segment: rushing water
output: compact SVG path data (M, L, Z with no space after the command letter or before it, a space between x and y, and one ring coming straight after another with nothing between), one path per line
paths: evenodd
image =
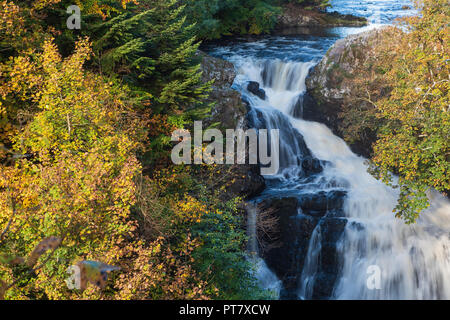
M253 42L236 40L220 45L205 48L212 54L224 58L234 63L238 74L234 86L251 106L250 117L255 127L260 127L280 129L280 171L277 177L267 177L268 187L260 198L295 195L343 190L347 193L343 210L348 223L336 246L342 265L330 299L450 299L450 202L439 194L431 194L433 204L421 217L416 225L408 225L394 217L393 212L398 195L397 191L388 187L372 177L367 171L364 159L354 154L342 139L335 136L325 125L302 120L301 100L305 89L305 80L311 67L315 65L337 39L356 30L351 28L334 28L317 35L281 37L265 37ZM410 13L401 9L405 5L410 5L409 1L369 1L335 0L335 8L341 12L364 15L373 23L389 23L393 18ZM318 268L318 261L322 251L321 240L323 233L318 224L311 237L303 269L298 271L301 275L297 296L301 299L312 299ZM325 163L323 172L308 179L302 174L301 162L311 155ZM259 277L265 287L279 288L280 282L261 260L259 260ZM258 81L267 94L267 100L262 100L246 90L248 81ZM368 273L374 265L381 272L380 287L374 289L367 286ZM249 231L255 233L256 207L249 209ZM250 251L257 252L257 245L254 239L250 244Z

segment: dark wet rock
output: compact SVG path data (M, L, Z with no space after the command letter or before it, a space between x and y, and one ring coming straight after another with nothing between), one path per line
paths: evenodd
M339 250L339 242L341 239L348 221L342 218L330 218L326 217L320 221L319 226L321 241L321 250L319 256L317 270L314 280L312 299L328 299L332 296L333 290L336 284L337 277L341 271L343 262L340 258L341 256Z
M265 180L260 174L260 170L259 166L255 165L249 165L238 165L234 167L232 174L235 181L228 189L233 194L243 196L246 198L251 198L256 196L260 194L265 189L266 185Z
M325 218L320 221L320 225L322 237L322 243L336 243L340 239L345 228L347 224L348 220L344 218Z
M248 85L247 86L247 90L260 98L260 99L265 100L266 98L266 94L264 90L260 88L260 84L257 82L253 81L249 81Z
M290 300L295 298L301 285L300 281L311 241L314 232L319 232L321 250L319 256L316 275L314 279L313 299L324 299L330 297L342 265L339 259L339 245L348 221L344 217L343 206L346 195L345 191L335 190L327 192L322 192L293 197L266 199L261 204L261 210L273 210L274 216L278 218L278 232L277 237L279 245L271 248L262 254L269 268L274 271L283 284L283 290L280 298Z
M323 243L321 250L319 263L323 272L331 274L337 274L339 270L340 261L339 260L338 251L336 243L325 243L324 245ZM332 283L329 285L334 286Z
M292 116L295 118L299 119L303 119L303 111L304 99L304 95L300 95L297 102L296 103L293 108L292 112Z
M318 274L317 274L314 281L313 292L313 294L311 298L314 300L329 300L333 292L334 286L336 282L337 278L337 274L333 274L322 272Z
M345 213L343 209L332 209L334 210L329 210L326 215L329 218L342 218L346 217Z
M322 172L323 170L322 162L319 160L315 158L311 157L305 157L302 161L302 167L303 171L307 176L317 174Z
M303 267L307 252L310 238L319 220L312 217L298 214L298 202L297 198L283 198L267 200L262 204L262 208L273 210L274 216L278 217L279 221L278 229L279 233L277 238L280 244L278 247L269 249L268 251L263 253L263 257L269 267L283 282L284 289L288 292L295 292L298 285L299 276L299 272Z
M296 293L291 290L287 290L283 288L280 291L280 300L289 301L294 301L298 300L298 296L297 293Z
M301 133L293 128L289 118L280 112L273 113L270 117L265 117L261 111L256 109L251 109L247 116L250 126L257 129L270 129L275 128L279 129L280 147L279 151L280 169L295 166L302 166L302 158L313 157L307 146ZM295 158L291 156L293 154L300 155Z
M302 210L306 215L309 212L321 212L323 215L330 210L341 209L343 205L345 199L346 192L342 191L332 191L330 192L321 192L302 196L300 204Z
M316 232L320 232L321 250L319 257L314 293L314 298L330 297L336 278L341 266L338 253L338 243L342 236L348 220L337 216L343 215L342 207L347 192L337 190L328 192L321 192L300 197L278 198L264 200L261 205L262 210L270 209L279 220L278 225L278 236L279 246L271 248L262 254L269 268L274 271L283 284L282 299L294 299L301 285L300 280L314 230L318 228Z
M351 222L350 224L350 228L356 230L360 232L364 230L365 230L365 226L363 224L356 222Z

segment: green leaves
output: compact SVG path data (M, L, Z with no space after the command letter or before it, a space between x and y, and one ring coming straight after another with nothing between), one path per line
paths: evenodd
M279 2L270 0L246 0L242 1L232 0L183 0L182 2L187 4L186 11L187 15L191 22L196 23L195 29L198 36L203 39L212 39L219 38L224 35L239 34L258 34L271 32L276 23L276 17L281 11L277 6Z
M194 26L186 23L186 17L183 16L185 7L178 5L174 0L141 1L139 6L130 6L131 11L124 13L113 19L97 26L98 30L103 30L103 35L94 42L95 51L100 57L99 62L101 69L111 75L118 75L131 85L143 88L153 95L152 108L157 113L170 113L183 110L192 105L201 102L209 88L209 84L202 83L198 64L193 60L199 45L193 31Z
M382 178L393 172L399 174L400 199L395 211L397 216L403 218L409 223L415 222L421 212L429 206L426 191L431 188L443 193L450 191L450 123L449 66L447 62L450 57L449 46L444 44L450 42L448 21L450 14L447 1L424 1L422 7L422 17L406 20L411 32L402 33L396 44L389 60L381 60L381 64L391 68L384 74L384 79L392 88L389 95L377 102L377 115L384 123L377 142L374 147L375 154L374 161L381 168Z

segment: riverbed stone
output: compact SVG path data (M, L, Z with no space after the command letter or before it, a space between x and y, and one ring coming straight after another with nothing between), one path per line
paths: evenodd
M266 95L265 91L261 88L259 83L255 81L249 81L247 86L247 90L257 96L261 99L264 100L266 99Z

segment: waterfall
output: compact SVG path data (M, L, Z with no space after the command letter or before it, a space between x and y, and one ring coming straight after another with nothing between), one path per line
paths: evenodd
M260 258L258 254L259 252L257 234L257 222L258 208L255 203L250 202L246 204L247 218L247 234L248 238L247 251L249 255L250 260L254 266L255 270L255 276L258 281L261 288L266 289L273 292L274 296L279 297L281 288L281 282L271 270L267 266L264 260Z
M344 209L346 215L352 223L346 226L342 253L344 264L333 298L348 299L450 299L450 203L442 195L432 194L432 206L424 212L416 225L407 225L402 221L394 217L393 212L398 195L397 191L388 187L372 177L367 171L363 158L354 155L341 139L333 135L331 131L323 125L299 120L293 120L295 128L301 132L314 155L331 163L324 171L325 176L349 181L348 194ZM381 272L381 285L379 289L369 290L367 286L368 272L370 266L378 266Z
M308 249L308 254L303 268L302 275L300 279L300 284L299 297L302 299L307 299L312 297L314 287L313 287L319 261L319 255L322 249L321 244L321 235L320 226L317 226L314 231L312 235Z
M247 206L247 234L249 241L248 239L247 251L248 251L250 255L255 256L253 255L258 255L258 251L257 228L257 213L258 215L257 207L256 205L252 203L248 203Z
M422 213L416 225L408 225L394 216L393 211L398 199L398 191L387 186L372 177L367 171L364 159L354 154L342 139L335 136L325 125L302 120L302 109L305 80L311 67L317 63L337 39L384 24L390 24L394 18L409 15L416 11L404 8L413 4L408 0L379 0L375 1L333 0L333 10L367 17L371 24L365 28L331 28L317 35L269 36L251 41L237 39L221 46L214 45L209 52L233 63L237 72L234 87L251 107L248 117L254 128L280 129L280 170L277 176L266 177L267 189L254 202L280 198L297 198L299 207L297 212L290 212L284 223L290 233L298 232L298 237L285 237L289 242L285 249L290 251L289 269L277 254L266 260L256 259L258 279L264 280L263 287L279 287L280 281L284 284L290 280L281 277L296 278L289 283L291 290L285 298L314 299L450 299L450 204L448 199L436 193L430 192L431 206ZM262 99L247 90L249 81L257 81L267 97ZM253 228L258 213L256 209L249 214L249 228ZM251 251L255 251L256 242L250 242ZM281 278L276 279L274 272Z
M416 225L407 225L402 221L395 218L393 212L399 193L372 177L367 171L365 159L354 154L342 139L336 136L324 125L299 119L294 117L301 105L301 99L305 89L305 79L314 62L287 62L276 59L263 61L248 59L235 61L239 72L235 86L250 104L252 109L250 115L255 126L277 128L283 132L281 144L283 147L280 155L282 166L280 174L284 180L290 182L278 186L278 192L291 192L295 190L306 189L317 194L322 191L328 191L332 188L343 189L347 192L343 208L344 214L348 222L339 243L338 256L342 263L332 294L329 298L340 299L450 299L450 202L439 194L430 194L432 206L424 212ZM298 296L302 298L311 298L318 267L318 261L322 253L321 240L324 232L319 225L315 229L310 241L309 247L303 270L298 270L301 275ZM301 161L310 155L325 162L324 170L312 181L306 182L298 179L301 174ZM267 94L266 101L256 97L246 90L246 82L251 81L258 81ZM368 286L368 278L373 267L380 271L379 277L380 285L377 289ZM296 184L300 184L302 188L292 188ZM307 148L302 146L303 140Z

